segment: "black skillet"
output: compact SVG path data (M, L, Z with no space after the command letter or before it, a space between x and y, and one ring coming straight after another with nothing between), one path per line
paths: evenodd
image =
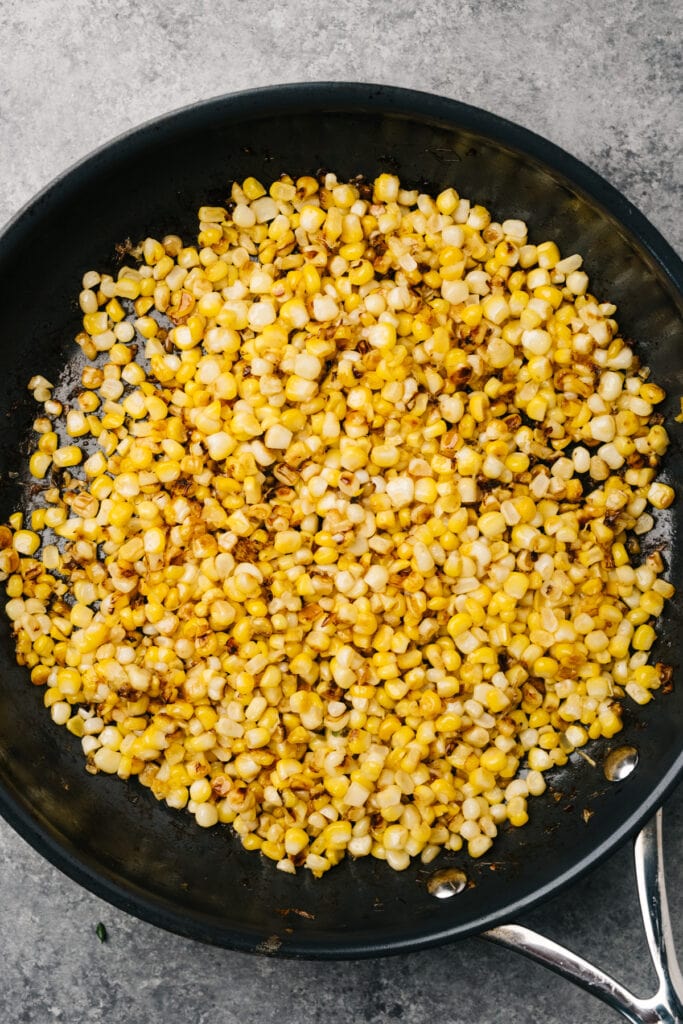
M682 456L683 428L674 421L683 389L683 265L661 236L629 202L588 168L537 135L475 108L419 92L360 84L321 83L275 87L218 98L161 118L105 146L50 185L11 222L0 239L3 374L0 397L0 520L17 507L24 492L16 474L27 448L35 406L25 387L32 372L60 379L74 356L73 337L80 327L76 298L84 270L117 267L117 245L175 231L193 237L197 207L226 200L232 180L252 175L267 182L285 171L296 175L330 168L342 179L392 170L408 185L436 191L449 185L492 210L497 218L518 217L530 223L531 240L557 239L563 253L583 253L595 294L618 303L618 320L669 395L663 407L672 444L665 464L665 478L674 478ZM650 818L676 783L683 765L683 690L677 685L636 714L627 706L625 732L588 749L597 767L575 755L567 767L548 775L552 794L533 801L530 824L520 830L503 830L489 855L479 862L444 854L427 870L418 863L400 875L371 859L347 861L317 882L306 872L285 876L259 855L245 852L227 828L199 830L189 815L169 810L138 784L84 773L79 741L52 724L26 672L15 665L7 622L0 620L0 811L21 835L63 871L101 897L154 924L216 945L295 957L356 958L420 949L491 928L540 902L592 867ZM683 622L683 593L667 604L654 657L679 668ZM663 544L670 579L681 580L681 554L677 546L683 504L657 516L656 544ZM639 749L639 766L624 782L608 784L599 766L611 748L627 743ZM435 900L427 884L432 871L449 867L464 867L470 884L455 900Z

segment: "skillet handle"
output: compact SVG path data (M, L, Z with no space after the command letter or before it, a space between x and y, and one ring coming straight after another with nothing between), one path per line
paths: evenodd
M639 999L610 976L581 957L561 945L526 927L513 924L500 926L483 933L481 937L500 944L525 955L560 974L617 1010L633 1024L681 1024L683 1020L683 980L675 952L665 885L662 834L663 815L661 808L636 837L634 844L634 854L637 888L647 942L658 981L657 993L646 999Z

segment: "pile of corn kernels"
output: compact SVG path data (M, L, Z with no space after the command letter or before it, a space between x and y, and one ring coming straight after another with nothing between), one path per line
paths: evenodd
M329 175L277 180L267 189L252 177L234 186L227 207L201 207L197 244L185 246L178 236L145 240L115 276L88 271L80 297L84 329L76 338L87 360L78 389L64 396L42 375L29 382L40 408L30 471L40 483L39 498L0 529L0 575L5 580L18 660L44 690L51 717L81 741L88 771L136 777L171 808L186 808L203 828L229 822L244 844L293 873L301 864L319 876L345 856L373 855L401 871L416 857L429 864L442 848L482 857L501 828L526 824L528 799L545 791L544 771L564 765L574 749L620 731L623 701L645 705L669 675L666 666L650 663L654 621L673 592L659 554L640 557L640 541L675 494L655 477L669 439L656 409L664 396L618 331L614 306L592 297L580 255L562 255L553 240L530 245L524 222L493 217L450 188L435 196L404 188L394 175L342 184Z

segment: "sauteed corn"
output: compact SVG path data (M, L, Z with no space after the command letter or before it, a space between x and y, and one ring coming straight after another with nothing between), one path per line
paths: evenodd
M656 408L664 396L618 331L614 305L591 296L581 256L561 253L552 239L532 244L522 220L498 221L450 188L433 197L407 188L392 174L346 184L331 175L235 183L227 207L202 206L196 246L173 235L145 239L116 277L89 270L79 296L84 328L76 339L87 360L74 393L36 374L28 384L40 406L30 471L42 490L0 530L0 565L19 663L27 666L54 720L79 738L89 771L136 777L170 807L189 810L201 827L230 822L247 849L260 851L288 873L303 865L319 876L345 856L376 856L401 871L416 857L429 864L441 849L486 855L500 827L525 825L528 798L544 793L544 772L564 765L574 749L620 731L623 702L648 703L670 672L650 659L655 621L672 592L660 554L641 555L640 542L675 494L656 474L669 439Z

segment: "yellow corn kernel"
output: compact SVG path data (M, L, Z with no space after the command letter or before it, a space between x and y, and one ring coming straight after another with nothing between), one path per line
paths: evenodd
M82 452L80 448L75 445L68 445L56 449L52 457L54 465L59 468L66 468L78 465L82 459Z
M647 493L648 500L656 509L666 509L673 503L675 496L674 489L668 485L657 482L652 483Z
M19 529L14 535L12 539L13 548L19 554L27 556L33 555L38 549L41 543L39 535L31 530Z
M472 627L472 620L471 616L463 612L455 615L450 618L447 624L447 630L450 636L454 639Z
M509 706L510 701L502 690L493 687L486 693L485 702L488 710L495 714L503 710Z
M52 463L52 458L50 454L39 450L33 453L30 460L29 467L32 476L38 479L44 479Z
M308 846L309 840L307 833L302 828L296 827L291 827L285 832L284 843L285 850L288 856L293 857L298 855Z
M477 304L471 304L464 307L460 312L460 318L465 325L469 327L475 327L480 324L483 316L483 311L481 305Z
M262 184L255 178L250 176L242 182L242 189L246 197L250 201L252 201L266 195L266 190Z
M547 241L538 245L536 251L537 260L539 267L547 269L553 268L560 261L560 253L556 244L551 241Z
M632 643L633 649L637 651L649 651L655 641L656 637L654 629L648 625L640 625L633 635Z
M506 767L507 759L506 755L501 750L496 747L489 747L480 756L480 766L490 773L497 774Z

